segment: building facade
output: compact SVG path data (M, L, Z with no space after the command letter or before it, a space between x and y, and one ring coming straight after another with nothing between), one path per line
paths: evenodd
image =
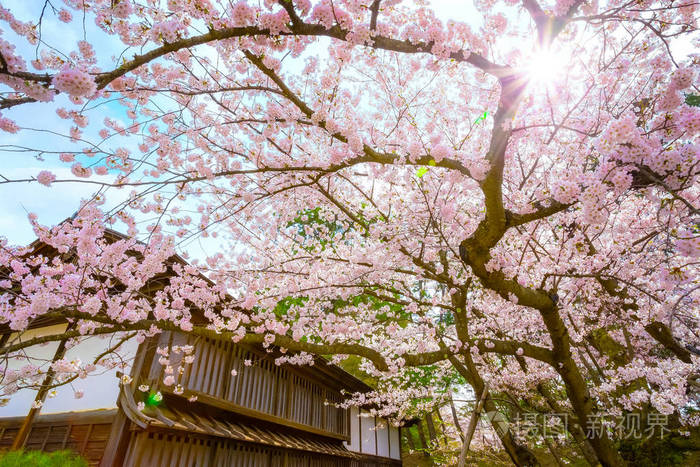
M125 360L125 364L77 382L87 387L81 399L74 399L74 388L60 387L46 399L39 415L33 418L24 448L50 451L70 448L85 457L93 466L179 466L314 467L318 466L385 467L401 465L400 430L363 410L338 407L345 393L371 390L363 382L319 357L311 366L276 365L275 360L280 354L259 348L171 332L164 332L138 344L133 338L122 344L120 353L134 356ZM9 448L17 436L37 392L26 389L12 396L9 403L0 408L0 450ZM93 336L66 351L65 359L79 356L84 362L110 348L115 336ZM61 333L68 323L54 322L37 322L22 337ZM27 355L49 363L59 343L28 348ZM178 368L176 384L164 385L165 367ZM1 343L9 344L21 336L0 328ZM163 364L164 349L168 349L167 364ZM6 369L13 366L9 357Z

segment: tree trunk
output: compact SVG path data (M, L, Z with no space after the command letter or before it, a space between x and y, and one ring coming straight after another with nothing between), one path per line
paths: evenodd
M437 434L432 416L432 413L427 413L425 417L426 425L431 442L431 446L436 446L438 443Z
M539 462L533 453L525 446L518 443L509 430L503 430L492 418L491 424L498 436L505 450L515 465L520 466L539 466ZM470 354L464 353L463 355L466 365L461 362L454 356L448 356L449 360L457 370L467 381L472 387L476 393L481 394L485 386L485 383L478 373ZM498 411L498 408L490 395L487 395L484 402L484 407L487 413Z
M416 425L417 430L422 446L423 455L428 456L427 452L429 448L430 447L423 430L422 423L420 420Z
M563 321L556 306L539 310L552 342L552 350L556 364L555 368L561 377L566 387L568 398L580 423L585 424L593 414L594 408L594 402L590 395L586 382L582 375L571 354L571 345L567 327ZM614 467L627 465L613 445L604 430L594 430L592 434L588 439L600 463L605 467Z
M563 362L559 372L566 386L568 396L578 420L582 423L586 423L593 414L593 401L589 394L585 381L572 360ZM627 465L619 453L613 446L612 442L603 429L595 430L587 438L599 461L605 467L615 467ZM580 428L585 430L585 426Z
M470 443L475 431L482 408L488 392L488 384L486 384L482 391L479 399L475 406L467 429L464 435L464 440L458 463L458 467L465 467L466 463L466 457L468 453Z
M597 457L585 435L585 433L582 428L577 424L572 423L567 420L566 425L567 430L572 436L574 440L579 447L583 456L590 465L594 467L599 464ZM544 384L539 384L537 387L538 391L545 399L550 408L556 413L570 413L561 407Z
M450 405L451 411L453 418L454 423L457 430L462 441L464 440L464 433L460 423L459 422L458 417L452 396L450 393Z

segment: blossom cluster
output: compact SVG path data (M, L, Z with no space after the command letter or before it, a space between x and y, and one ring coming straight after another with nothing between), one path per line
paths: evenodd
M52 83L56 89L75 97L90 97L96 93L97 86L93 78L87 72L67 66L54 76Z

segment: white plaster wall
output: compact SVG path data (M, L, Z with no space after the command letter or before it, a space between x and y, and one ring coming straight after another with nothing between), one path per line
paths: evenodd
M374 427L375 429L375 418L372 416L360 416L361 434L361 452L367 454L376 455L376 443ZM367 412L362 411L363 415Z
M360 452L360 430L359 411L357 407L351 407L349 417L350 415L350 443L344 443L347 449L354 452Z
M29 410L36 395L36 391L28 389L24 389L8 396L0 396L3 398L9 398L8 404L0 408L0 417L5 417L25 415ZM53 342L43 345L33 346L29 348L25 349L25 354L31 359L31 363L41 367L43 371L46 371L48 364L52 359L58 346L58 342ZM63 324L44 328L22 332L21 340L25 340L43 336L50 333L53 334L63 332L67 325ZM7 362L7 368L12 370L21 368L30 362L25 358L20 359L10 358ZM18 342L18 335L15 333L9 337L8 345Z
M70 384L56 388L56 396L47 398L40 413L52 413L115 407L119 389L116 371L129 374L138 343L132 338L120 347L118 352L126 366L121 369L106 370L98 365L97 370L85 379L77 379ZM116 344L116 337L112 335L106 336L92 336L66 352L65 358L69 360L78 358L84 364L93 362L96 356ZM0 409L0 417L20 416L27 413L36 395L36 390L24 389L12 395L8 404ZM41 367L43 371L47 370L58 346L58 342L53 342L46 345L34 346L27 349L27 353L32 359L33 364ZM62 332L66 325L58 325L24 332L23 339ZM28 363L25 359L7 362L9 368L18 368ZM74 395L76 390L82 390L85 395L80 399L76 399Z
M390 457L394 459L401 459L400 446L400 437L399 428L392 426L389 427L390 449Z
M389 448L389 438L388 423L385 419L377 418L377 427L376 431L377 439L377 456L389 457L390 453Z
M399 432L398 428L391 426L384 418L376 418L372 416L360 416L360 410L356 407L351 407L350 412L350 431L351 439L349 443L344 444L350 451L393 458L400 459L400 447ZM362 411L363 414L368 414L368 411ZM375 427L375 419L377 424Z
M99 366L91 375L84 379L76 379L72 384L57 388L57 393L55 397L47 398L41 413L50 413L80 410L91 410L99 408L115 408L119 392L119 381L116 375L117 371L129 375L138 344L135 339L131 339L120 346L117 352L123 368L116 368L109 370ZM66 352L67 360L78 358L84 363L92 363L97 356L117 344L118 340L114 335L106 336L92 336ZM76 399L74 395L75 390L82 390L85 395L80 399Z

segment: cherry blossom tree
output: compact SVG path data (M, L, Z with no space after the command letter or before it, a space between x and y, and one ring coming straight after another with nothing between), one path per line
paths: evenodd
M697 106L699 57L674 55L674 43L697 43L697 3L690 0L592 1L474 0L478 14L471 23L439 20L429 2L389 0L92 0L47 1L36 18L17 18L10 3L0 8L1 131L26 135L22 148L31 154L33 141L14 115L28 108L53 110L74 125L55 151L40 150L47 167L28 179L3 178L0 183L35 183L37 193L47 193L59 183L91 183L98 190L73 219L51 229L32 219L38 237L60 254L51 257L2 243L0 322L19 332L39 317L66 317L77 324L64 334L15 343L2 350L8 355L40 342L118 332L141 339L167 329L289 350L280 362L309 363L312 355L331 356L333 362L360 356L360 368L379 382L377 394L358 396L357 403L380 402L382 412L400 418L423 406L417 400L442 405L451 391L433 391L459 380L472 387L476 400L488 385L483 410L497 412L508 398L518 409L569 414L568 430L580 457L592 465L624 465L621 435L607 430L586 431L586 422L599 413L651 412L669 417L674 434L697 433L697 389L700 384L698 317L700 110ZM533 443L498 425L495 438L516 465L536 465ZM4 375L2 386L7 394L38 382L32 365ZM42 25L55 19L85 38L73 45L42 36ZM218 247L200 262L172 261L196 239ZM77 365L53 363L60 382L93 371L99 361ZM124 51L104 66L94 50L103 43L118 44ZM126 232L134 239L107 240L107 227ZM70 167L73 177L61 179L50 165ZM85 22L95 23L100 32L88 38ZM160 284L153 296L143 292L155 282Z

